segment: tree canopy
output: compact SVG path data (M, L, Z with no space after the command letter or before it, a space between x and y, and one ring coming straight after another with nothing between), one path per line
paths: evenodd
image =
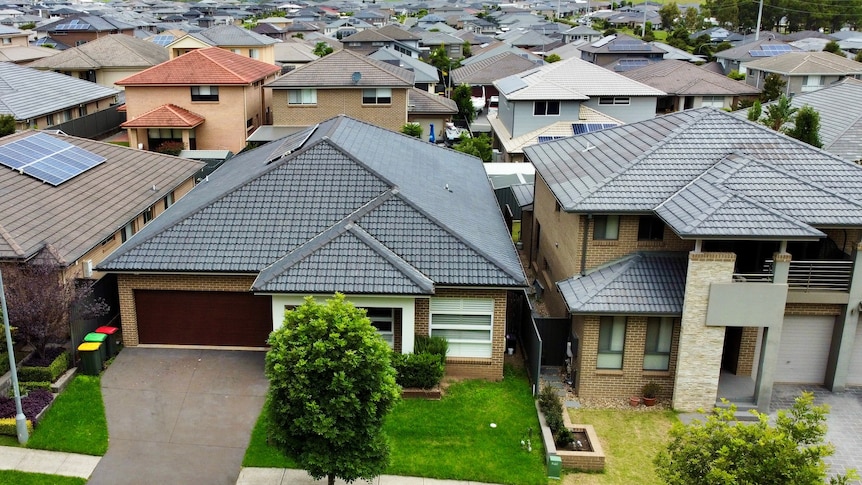
M284 453L292 457L316 480L326 476L330 485L339 477L349 483L357 479L370 480L384 471L390 460L389 443L383 431L384 420L400 396L400 389L395 380L395 372L390 363L391 350L371 324L364 311L355 307L339 293L324 303L319 303L309 296L301 306L285 312L284 324L271 334L269 340L271 348L266 357L266 374L270 382L267 403L269 440Z
M323 57L333 52L333 48L325 42L317 42L314 48L313 53L319 57Z
M764 114L760 121L763 124L776 131L782 131L785 124L793 122L797 108L792 107L790 99L783 95L775 102L765 107Z
M796 112L794 122L794 126L786 131L787 135L821 149L822 145L819 134L820 126L820 118L819 113L810 106L805 105Z
M6 114L0 116L0 136L5 136L14 133L16 128L14 116Z
M452 94L452 99L455 101L459 111L458 116L461 118L465 119L467 124L472 123L476 116L475 109L472 102L471 95L471 89L469 85L465 84L461 84L455 88Z

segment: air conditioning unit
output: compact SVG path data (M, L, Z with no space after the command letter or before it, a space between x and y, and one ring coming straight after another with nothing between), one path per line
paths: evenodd
M93 267L92 260L85 260L82 262L83 272L83 277L86 278L92 278L93 271Z

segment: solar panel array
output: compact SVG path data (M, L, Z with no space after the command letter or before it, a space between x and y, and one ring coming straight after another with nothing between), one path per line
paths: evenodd
M166 46L175 40L175 36L171 35L157 35L152 38L152 42L158 45L162 46Z
M615 71L619 72L623 72L635 69L649 65L650 61L648 59L641 58L637 59L620 59L614 69Z
M69 23L65 24L59 24L54 30L86 30L90 28L90 24L82 22L77 19L72 19Z
M538 136L538 143L543 143L553 141L558 139L567 138L566 136Z
M651 51L650 45L640 41L620 41L609 45L608 48L609 51Z
M792 50L792 46L785 44L764 44L760 46L760 50L752 50L748 53L753 57L771 57L793 51Z
M43 133L35 133L25 138L0 146L0 164L50 184L56 186L104 162L105 158L87 151L72 144Z
M572 127L574 135L584 134L618 126L617 124L613 123L584 123L580 124L573 124Z

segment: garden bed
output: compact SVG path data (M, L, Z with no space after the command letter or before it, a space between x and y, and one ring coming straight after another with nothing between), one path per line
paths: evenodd
M402 398L407 399L417 399L436 400L440 400L442 396L441 387L437 386L431 389L411 388L402 388Z

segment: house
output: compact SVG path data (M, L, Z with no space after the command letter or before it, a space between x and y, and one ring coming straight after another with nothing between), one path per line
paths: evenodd
M498 96L499 92L494 85L494 81L535 68L539 63L531 61L512 52L506 52L451 70L451 80L454 87L463 84L471 85L472 96L481 97L487 100L492 96Z
M582 40L588 43L596 42L602 38L602 33L593 29L589 26L583 25L579 25L563 32L563 42L566 43Z
M389 25L384 27L376 29L366 29L345 37L341 39L345 49L351 50L364 55L370 54L382 48L388 48L411 57L418 58L420 53L419 42L420 37L394 25Z
M491 128L498 143L506 147L504 140L514 140L554 124L568 125L573 131L568 134L573 135L584 129L601 129L601 121L599 127L583 126L585 113L582 107L590 108L589 112L596 112L620 122L629 123L655 117L657 97L665 96L664 92L577 58L573 58L545 65L497 80L493 83L499 93L499 109L496 117L488 117ZM513 158L503 152L506 161L519 161L517 157Z
M264 347L268 334L282 324L285 310L301 304L306 295L324 298L340 291L358 307L366 308L381 336L399 353L412 352L416 335L445 336L450 343L446 369L449 374L498 380L503 376L507 297L511 291L522 292L526 282L519 260L479 159L359 121L339 116L232 158L165 214L134 236L100 265L100 269L117 274L125 345L159 344Z
M41 129L60 129L69 134L80 134L66 123L103 111L114 111L119 91L57 73L42 71L10 63L0 62L0 82L5 87L0 94L0 114L13 115L16 123L16 130Z
M93 268L136 231L143 228L194 187L193 175L202 167L201 163L155 153L140 151L112 144L43 131L28 130L0 138L0 185L4 188L0 203L0 225L4 237L0 241L0 262L26 262L46 248L51 252L70 278L100 278Z
M23 31L10 26L0 25L0 62L10 62L22 64L57 54L58 50L35 46L31 46L29 42L30 31Z
M622 59L644 59L654 61L662 60L666 52L658 47L624 34L614 34L589 44L583 45L579 48L581 52L581 59L600 66L610 65Z
M454 118L458 112L458 107L454 100L416 88L411 88L408 93L408 108L407 123L418 123L422 129L422 138L430 141L430 136L433 131L436 140L444 140L445 124Z
M568 319L572 374L578 396L626 399L649 381L657 382L676 410L710 409L723 396L768 411L774 382L819 384L835 390L862 383L862 332L857 311L862 285L853 269L862 256L862 168L782 134L714 108L698 108L525 148L526 158L536 167L534 209L525 242L530 266L550 314ZM565 341L543 344L567 346Z
M280 71L279 67L216 47L208 47L193 50L183 55L115 82L125 87L127 120L122 126L128 131L130 144L146 150L158 150L166 142L181 142L186 149L213 149L228 150L237 153L245 147L247 136L260 126L269 122L272 95L263 89L264 84L273 80Z
M848 109L848 106L862 106L862 81L852 78L847 78L842 81L811 92L793 96L790 101L793 108L801 108L808 105L820 115L820 127L819 134L823 149L848 161L855 162L862 160L862 112L855 109ZM732 114L747 119L747 110L738 110ZM763 104L764 110L772 103Z
M436 49L443 48L451 59L458 59L464 56L463 46L464 42L459 38L453 35L440 32L429 32L422 33L419 43L423 55L420 56L427 59L431 52Z
M408 92L414 85L414 73L406 69L359 54L347 49L342 49L287 73L264 87L272 89L273 115L273 125L288 126L310 126L342 113L396 132L407 122Z
M314 48L307 43L296 39L291 39L274 44L274 58L276 65L280 66L283 73L293 70L300 66L310 63L319 58L314 52Z
M167 46L171 59L194 50L209 47L218 47L239 55L271 64L275 64L273 44L277 44L278 40L243 28L235 25L230 24L211 27L199 32L191 33L174 41Z
M681 60L667 60L658 63L624 72L623 75L631 79L664 91L667 95L659 98L656 107L658 113L665 113L707 106L722 109L736 109L739 99L755 99L760 93L760 89L701 68Z
M57 72L112 88L123 89L114 82L168 60L169 56L166 49L152 42L121 34L112 34L63 51L56 55L32 62L29 67Z
M70 47L74 47L111 34L133 35L134 26L107 16L87 15L77 11L74 15L61 18L52 22L39 25L34 29L39 37L62 38L62 43Z
M440 73L436 67L422 60L400 52L394 49L384 47L369 55L370 58L385 62L413 71L414 75L414 87L433 93L436 87L440 82Z
M836 81L840 81L847 77L862 78L862 63L837 55L826 52L789 52L779 56L767 57L747 63L748 75L745 82L754 86L762 87L768 74L778 74L786 83L785 94L789 96L818 90Z
M747 74L747 65L756 60L767 57L773 57L785 54L789 52L798 52L798 49L788 44L780 43L768 38L755 41L751 41L735 47L714 53L714 56L723 69L725 74L730 74L733 70L743 74Z

